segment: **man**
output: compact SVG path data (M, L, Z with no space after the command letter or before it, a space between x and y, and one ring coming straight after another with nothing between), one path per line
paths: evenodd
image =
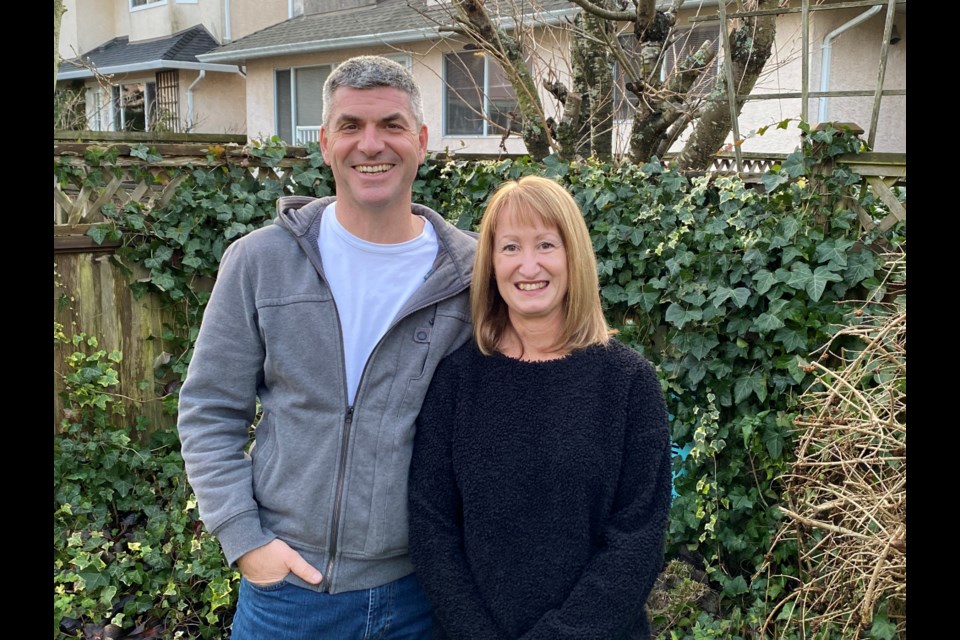
M419 89L407 69L383 57L363 56L338 65L324 85L320 147L336 181L337 198L281 198L275 223L238 240L225 251L181 394L178 425L187 472L206 527L219 539L227 561L243 574L233 628L233 639L417 638L430 636L431 611L412 569L407 550L407 478L415 420L437 363L470 338L469 287L475 241L426 207L411 203L411 186L426 153L427 135ZM249 453L245 452L258 398L263 412Z

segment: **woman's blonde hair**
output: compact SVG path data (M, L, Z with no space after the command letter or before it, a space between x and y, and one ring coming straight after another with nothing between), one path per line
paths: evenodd
M563 301L564 323L555 347L557 351L568 352L594 344L606 344L612 332L607 325L601 306L596 260L588 230L576 201L565 189L553 180L537 176L527 176L515 181L508 181L501 185L489 201L481 221L471 288L471 303L475 340L481 352L488 355L497 351L509 322L507 305L499 294L493 267L494 241L498 222L504 214L512 213L519 225L533 225L538 218L545 226L557 227L566 253L568 277L568 289Z

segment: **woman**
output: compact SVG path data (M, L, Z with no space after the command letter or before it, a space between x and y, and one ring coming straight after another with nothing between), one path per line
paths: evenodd
M643 357L611 337L601 309L595 260L587 228L573 198L554 181L533 176L504 184L490 200L480 228L471 295L475 338L441 362L430 387L417 426L409 489L411 558L436 612L435 637L455 639L637 639L651 636L643 606L662 565L664 538L671 493L670 444L664 399L653 368Z

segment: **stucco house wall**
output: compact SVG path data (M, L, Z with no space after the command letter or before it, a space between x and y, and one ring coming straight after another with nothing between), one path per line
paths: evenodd
M276 133L275 70L318 65L335 65L350 57L361 55L409 56L412 72L420 86L424 104L425 120L429 132L428 151L473 154L495 154L501 152L501 135L477 136L443 136L443 58L444 54L463 50L465 40L447 39L440 42L424 42L393 46L382 46L256 59L249 60L246 66L247 135L252 139L268 137ZM537 45L535 58L560 59L567 42L565 31L537 29L535 33ZM516 135L511 135L504 142L507 154L523 154L526 148ZM555 100L541 89L541 96L548 116L556 116Z

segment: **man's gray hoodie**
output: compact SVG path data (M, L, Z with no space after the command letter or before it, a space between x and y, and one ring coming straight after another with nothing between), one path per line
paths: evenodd
M230 565L242 555L279 537L325 575L320 586L309 585L291 573L286 579L301 586L334 593L382 585L413 572L407 549L407 478L416 418L437 363L471 337L468 290L476 241L427 207L413 204L413 213L426 217L437 231L439 250L434 266L371 354L362 375L353 406L348 405L341 325L317 247L321 215L334 198L281 198L275 223L234 242L224 254L179 400L178 427L186 469L206 528L218 538ZM262 410L253 446L248 446L259 399ZM327 268L350 269L348 263Z

